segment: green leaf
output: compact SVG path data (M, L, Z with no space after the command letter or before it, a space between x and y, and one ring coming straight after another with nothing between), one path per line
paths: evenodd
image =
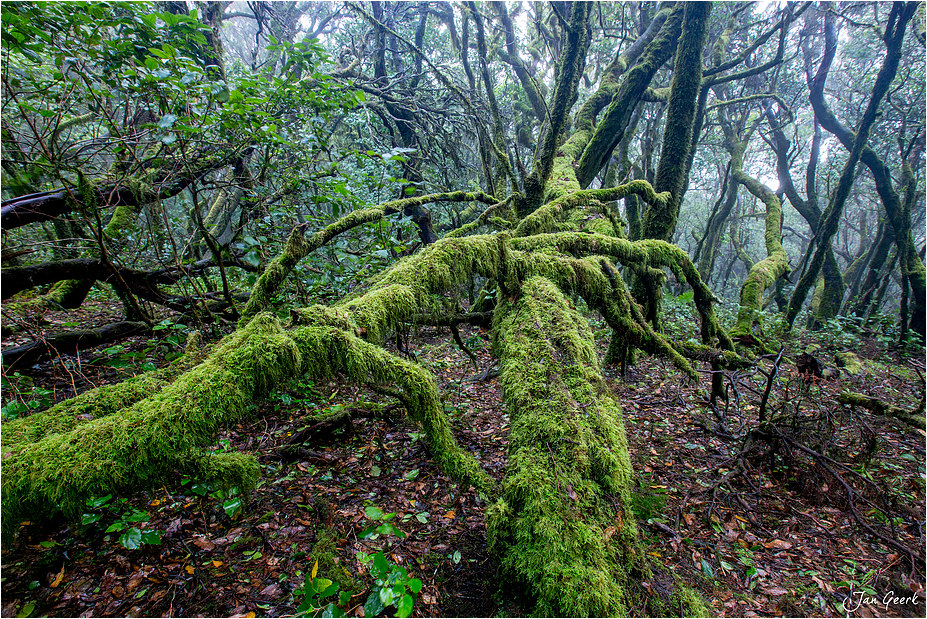
M132 527L120 536L118 542L125 548L129 550L134 550L139 548L142 543L142 533L138 528Z
M343 610L337 606L336 607L333 603L329 603L322 612L321 617L326 618L338 618L346 616Z
M125 522L121 520L119 520L109 526L105 531L107 533L116 532L124 530L127 526Z
M404 594L397 605L397 617L404 618L410 616L414 605L414 600L410 594Z
M381 508L372 505L365 508L365 514L369 519L374 520L380 520L384 519L384 513Z
M454 551L453 556L452 554L452 559L455 564L459 564L461 560L462 556L460 552L461 551Z
M81 525L87 525L92 524L98 521L102 518L102 514L96 514L84 513L81 518Z
M229 517L233 518L239 513L241 508L242 502L240 498L234 498L223 502L223 508L226 513Z
M173 126L178 118L175 114L167 114L162 117L158 123L158 126L163 129L167 129Z
M396 599L395 591L391 588L386 587L379 590L379 598L384 606L388 606L392 605Z
M734 570L734 566L729 563L725 561L722 560L718 563L720 563L721 567L728 571L732 571Z
M706 559L702 558L701 561L701 569L704 574L712 579L714 577L714 573L712 568L710 564Z
M34 611L36 606L35 602L31 601L25 604L22 609L18 612L16 616L20 618L30 617Z
M374 556L373 565L371 569L371 574L376 578L385 579L389 571L389 565L382 551L378 551Z
M149 517L148 513L137 509L133 509L132 512L124 516L123 519L127 522L142 522L147 521Z
M333 584L331 580L323 578L316 578L312 580L310 585L312 591L320 597L325 597L321 594L325 591Z
M394 535L402 538L406 538L406 534L401 531L398 527L389 523L385 523L376 527L375 531L380 534L387 535Z
M378 616L385 608L380 599L378 592L375 591L370 593L364 605L364 617L371 617Z
M414 594L418 594L421 590L423 586L423 584L421 580L417 578L413 578L408 582L408 587Z
M141 538L141 544L160 545L162 542L161 538L162 534L161 531L156 530L152 530L143 532Z
M418 477L419 473L419 469L413 469L402 476L408 481L413 481Z

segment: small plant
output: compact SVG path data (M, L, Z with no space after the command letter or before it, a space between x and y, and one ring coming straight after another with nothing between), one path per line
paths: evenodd
M0 415L5 420L14 419L26 413L33 412L52 406L52 391L34 385L32 377L22 376L18 371L13 374L14 381L9 380L4 375L0 381L4 394L12 396L3 406L0 410Z
M411 615L416 598L423 586L421 579L410 577L407 568L391 563L381 550L373 554L358 552L357 557L360 562L368 566L368 570L374 581L364 605L364 617L380 616L388 609L394 609L396 617L404 618ZM341 591L338 583L326 578L318 577L319 562L316 561L310 573L306 573L302 587L295 589L294 596L304 596L294 616L301 617L346 617L344 608L349 602L352 596L349 591ZM337 605L333 598L337 595Z
M389 521L396 517L396 513L384 513L382 509L374 505L370 505L365 508L365 514L374 524L362 531L359 535L359 539L378 539L380 535L394 535L401 538L405 538L406 534Z
M163 330L172 331L163 341L159 346L165 353L165 361L172 361L182 356L187 333L191 329L185 325L174 323L170 319L165 319L151 329L154 331L161 331Z
M316 561L310 573L306 574L303 586L296 588L293 595L304 596L302 601L296 612L296 617L344 617L345 613L339 606L344 606L349 602L351 595L348 591L339 591L339 585L331 580L317 577L320 562ZM338 605L333 602L324 603L325 599L333 596L338 593Z
M113 495L109 494L102 497L91 498L87 502L88 511L81 516L81 524L87 528L97 524L103 517L105 512L115 515L114 521L104 530L105 534L120 532L118 541L125 549L134 550L144 545L161 545L162 531L154 529L149 530L140 528L140 524L148 521L149 517L148 513L131 506L126 507L127 500L123 498L112 501Z
M369 565L369 571L374 580L374 584L364 606L364 617L371 617L378 616L388 608L392 607L396 609L396 617L410 617L416 597L421 590L423 585L421 579L410 577L406 568L390 563L381 551L371 555L359 551L357 557L363 563Z
M189 478L185 478L181 480L181 486L189 486L189 491L194 494L202 497L209 496L219 501L224 511L230 518L234 519L241 513L242 501L240 490L236 485L226 490L217 487L213 484L199 482ZM229 447L224 443L227 439L220 439L220 445L227 451Z

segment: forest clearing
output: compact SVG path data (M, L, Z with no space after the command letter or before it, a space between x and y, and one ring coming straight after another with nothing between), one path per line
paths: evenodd
M424 616L925 616L925 592L925 7L924 2L178 2L2 4L2 465L2 616Z

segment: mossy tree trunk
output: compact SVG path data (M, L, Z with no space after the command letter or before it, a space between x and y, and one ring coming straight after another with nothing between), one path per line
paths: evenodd
M503 395L512 419L508 469L498 501L488 510L487 532L491 549L500 557L501 569L510 586L523 587L536 601L534 612L542 616L625 616L641 599L636 583L651 571L640 543L634 515L630 508L633 473L628 456L626 435L619 405L612 396L599 370L594 341L587 323L552 281L536 276L524 282L518 300L499 303L494 320L494 346L499 356ZM707 612L695 596L677 591L664 602L685 617Z

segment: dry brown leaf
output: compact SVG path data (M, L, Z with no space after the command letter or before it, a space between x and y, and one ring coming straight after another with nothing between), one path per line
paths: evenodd
M62 565L61 569L51 584L50 583L51 588L55 588L59 586L63 579L65 571L64 565Z
M195 536L193 539L193 543L202 550L209 551L213 550L215 547L214 543L206 539L202 536Z

